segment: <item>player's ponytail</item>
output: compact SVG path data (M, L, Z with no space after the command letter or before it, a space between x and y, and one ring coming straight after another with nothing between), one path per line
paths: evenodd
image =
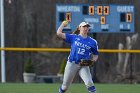
M77 34L77 36L80 32L79 27L75 28L77 29L71 34Z

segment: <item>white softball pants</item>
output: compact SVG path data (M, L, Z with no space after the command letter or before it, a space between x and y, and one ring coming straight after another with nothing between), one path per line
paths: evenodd
M84 82L87 88L93 86L94 86L94 84L92 80L92 77L90 71L89 66L82 66L82 67L77 64L73 63L75 62L70 63L72 62L67 62L65 69L63 81L62 86L61 85L62 90L66 90L65 91L67 90L69 86L72 82L76 74L79 73L80 76ZM95 92L88 92L91 93L97 93Z

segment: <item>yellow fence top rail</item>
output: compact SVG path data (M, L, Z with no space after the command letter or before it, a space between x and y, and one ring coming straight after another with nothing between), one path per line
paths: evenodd
M8 47L4 48L0 48L0 50L11 51L26 51L37 52L41 51L39 52L68 52L71 50L68 48L13 48ZM124 50L110 49L99 49L99 52L106 53L140 53L140 50Z

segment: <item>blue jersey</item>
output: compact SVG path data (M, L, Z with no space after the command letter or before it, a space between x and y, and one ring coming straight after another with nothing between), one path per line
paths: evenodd
M68 60L69 62L73 62L73 61L77 64L79 63L81 59L90 59L91 55L91 54L98 55L98 50L97 41L94 39L88 36L87 38L84 38L80 35L70 34L66 34L66 38L65 41L71 44L71 48L70 53Z

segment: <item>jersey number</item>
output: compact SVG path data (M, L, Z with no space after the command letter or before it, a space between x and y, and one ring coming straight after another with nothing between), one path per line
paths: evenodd
M78 48L78 54L84 55L85 49Z

